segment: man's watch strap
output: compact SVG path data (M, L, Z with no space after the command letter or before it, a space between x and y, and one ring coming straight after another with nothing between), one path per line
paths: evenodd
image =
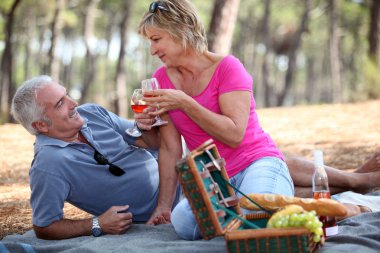
M92 227L91 231L93 236L96 237L101 236L102 234L102 230L99 223L98 217L94 216L92 219Z

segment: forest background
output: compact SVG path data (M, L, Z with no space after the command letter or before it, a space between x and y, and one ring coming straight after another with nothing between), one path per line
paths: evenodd
M254 77L254 92L258 107L290 106L300 104L343 103L380 98L379 43L380 1L372 0L192 0L208 32L209 47L212 51L224 54L233 54L241 60L250 74ZM47 74L62 82L68 88L69 94L80 102L96 102L124 117L131 117L129 99L131 91L140 85L140 81L149 77L161 63L149 54L149 43L137 34L138 23L150 4L151 0L57 0L53 1L37 0L1 0L0 5L0 51L1 55L0 84L1 123L12 122L9 112L9 106L15 90L24 80L40 74Z

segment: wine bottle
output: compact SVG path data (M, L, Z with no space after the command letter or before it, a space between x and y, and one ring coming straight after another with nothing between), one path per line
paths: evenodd
M314 199L325 198L332 198L329 190L328 179L326 172L324 168L323 156L323 152L320 150L314 150L314 173L312 179L312 183L313 197ZM323 216L318 217L323 224L323 230L325 238L338 234L338 228L335 217Z

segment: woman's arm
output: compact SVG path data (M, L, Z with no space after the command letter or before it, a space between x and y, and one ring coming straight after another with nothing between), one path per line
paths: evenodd
M174 109L179 109L186 113L194 122L206 132L215 139L222 142L231 147L235 147L239 145L243 139L248 122L251 102L251 91L233 91L222 94L219 98L219 103L221 114L215 113L205 108L192 98L180 90L168 89L160 90L146 92L145 94L157 96L144 99L150 104L155 105L153 104L159 105L159 110L150 113L152 115L156 115Z
M180 135L173 124L170 118L166 113L160 116L164 120L168 121L168 124L160 127L160 142L158 158L159 172L159 180L160 188L157 208L147 223L150 224L156 224L170 222L170 215L178 183L178 176L175 167L178 160L182 155L182 144Z

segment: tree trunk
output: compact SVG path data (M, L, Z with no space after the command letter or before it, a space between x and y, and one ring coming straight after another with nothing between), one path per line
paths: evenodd
M29 65L31 56L31 52L29 42L28 40L24 42L23 47L24 45L25 54L25 58L23 64L24 75L23 80L28 80L30 77L30 70ZM30 38L31 37L27 30L26 32L28 33L28 38Z
M342 68L344 69L350 73L347 83L351 94L350 95L350 100L352 101L357 96L357 92L360 85L360 78L357 74L359 70L357 62L358 60L358 54L356 53L352 53L349 58L348 63L348 70L347 67ZM357 17L352 28L353 45L360 45L361 41L361 37L360 34L361 30L360 28L362 23L362 19L361 17Z
M342 103L342 87L340 71L341 67L340 61L339 46L339 36L338 31L339 23L338 25L339 19L339 4L340 0L332 1L329 9L330 11L329 34L330 63L331 72L331 76L333 91L333 103Z
M268 65L271 44L270 31L270 10L271 2L270 0L266 0L265 3L264 13L262 27L262 34L266 50L264 56L262 66L262 81L264 88L264 106L268 108L271 104L270 103L270 99L272 91L271 86L269 79L270 78L269 63Z
M25 17L29 22L29 25L25 27L25 31L23 31L26 35L26 39L23 40L23 45L25 52L25 56L23 64L24 72L23 80L27 80L31 77L30 70L30 63L33 62L32 57L31 47L30 38L35 38L36 24L36 18L32 15L31 11L30 13L29 11Z
M49 72L51 76L54 80L59 80L59 62L56 56L55 55L55 50L57 42L61 29L62 24L60 16L65 6L65 0L57 0L56 2L53 19L51 25L51 45L48 54L48 62L46 68Z
M47 25L48 27L47 23L45 28L45 23L43 27L43 28L37 26L37 35L36 35L38 42L38 50L36 55L33 59L33 61L38 61L42 63L40 64L38 64L38 72L43 73L48 73L46 69L48 58L47 54L45 54L43 49L44 45L44 36Z
M122 117L128 118L128 109L129 107L127 95L126 77L125 66L125 47L127 43L127 37L128 23L131 11L131 5L133 2L129 0L124 0L123 14L122 19L120 25L120 39L121 37L119 55L116 72L116 78L115 76L116 84L116 94L117 94L115 103L116 107L115 109L117 114Z
M234 39L232 42L231 50L231 54L235 55L242 63L245 67L249 73L255 73L255 65L256 53L255 49L256 43L256 36L257 32L260 28L257 20L253 20L251 16L255 16L256 6L250 4L246 11L250 14L248 16L242 17L238 16L236 21L236 25L240 27L240 32L235 34ZM258 75L254 75L254 80L253 91L255 95L256 104L258 107L258 102L262 103L261 98L257 93L257 87L256 83L261 83L260 78L258 78Z
M240 0L216 0L214 7L211 21L210 28L208 35L209 50L213 52L225 55L229 53L231 46L233 36L233 32L237 16Z
M305 89L304 97L307 102L308 103L312 103L316 101L316 97L315 82L316 78L315 63L315 59L312 57L308 58L307 59L307 83L304 85L306 86Z
M372 0L372 5L370 9L370 24L368 37L369 45L369 51L368 53L370 58L377 63L378 67L380 67L380 52L379 48L380 34L380 1L378 0Z
M84 16L83 32L84 40L86 51L84 66L84 78L82 87L81 92L80 104L83 104L85 102L88 95L89 88L95 79L96 73L96 56L94 50L95 45L93 45L94 35L94 29L95 17L97 5L100 0L87 0L86 5Z
M280 106L284 105L285 100L286 96L291 88L293 84L293 81L296 64L296 59L298 50L301 46L302 40L302 35L307 29L309 18L309 14L311 7L311 0L305 0L304 3L305 3L305 7L303 16L298 30L294 39L294 43L292 43L292 47L290 50L288 57L289 58L288 63L288 67L285 78L285 84L283 89L278 96L277 105Z
M14 94L15 88L13 82L12 76L13 72L13 58L12 45L13 27L15 15L16 10L22 0L15 0L9 12L6 17L5 30L5 46L2 57L1 62L1 66L0 75L1 73L0 82L0 96L1 114L6 122L10 120L9 111L11 100Z
M107 21L108 21L107 25L107 29L105 32L105 39L107 42L107 46L105 55L107 58L110 52L110 48L112 39L113 32L113 28L115 24L115 20L116 16L115 16L113 11L107 9L105 15L107 15Z
M254 69L255 49L256 31L258 26L256 22L249 17L236 20L240 28L240 31L234 39L233 43L231 47L232 54L238 57L249 72ZM252 14L255 10L251 10Z

